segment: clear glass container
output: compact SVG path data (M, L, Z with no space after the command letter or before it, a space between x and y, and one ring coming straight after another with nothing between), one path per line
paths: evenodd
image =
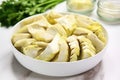
M66 0L67 2L66 1L68 11L79 13L84 14L89 14L93 11L94 7L94 4L96 0Z
M120 0L99 0L98 2L98 6L97 13L100 18L105 21L109 22L113 23L111 22L115 23L113 22L118 23L120 23Z

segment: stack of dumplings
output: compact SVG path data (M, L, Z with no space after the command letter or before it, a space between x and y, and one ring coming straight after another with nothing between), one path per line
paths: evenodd
M76 61L88 58L94 56L104 48L106 44L106 38L105 33L101 25L97 22L85 16L74 14L67 14L59 13L52 11L46 14L37 15L26 19L21 22L20 24L20 28L13 34L12 39L11 39L14 46L14 47L25 55L33 58L39 60L41 60L49 62L69 62Z

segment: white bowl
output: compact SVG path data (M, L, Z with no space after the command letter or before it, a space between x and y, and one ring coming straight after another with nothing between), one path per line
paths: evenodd
M46 62L41 60L37 60L23 54L19 51L13 46L12 41L11 43L11 47L12 45L13 52L16 58L19 62L22 65L26 68L34 72L45 75L52 76L69 76L79 74L89 70L94 67L102 60L103 56L104 55L106 50L107 44L106 45L103 50L102 50L94 56L89 58L77 61L71 62ZM14 34L17 29L19 29L20 26L22 21L27 20L25 19L29 19L32 17L27 17L29 18L26 18L16 24L13 28L12 35ZM107 38L108 38L106 30L103 28ZM33 17L37 16L38 15L34 15L35 16L31 16ZM37 14L40 15L42 14ZM12 39L12 36L11 37Z

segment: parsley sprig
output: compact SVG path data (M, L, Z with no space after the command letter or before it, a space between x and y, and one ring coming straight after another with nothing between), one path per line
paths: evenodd
M58 4L64 1L65 0L6 0L5 2L4 0L0 6L0 21L1 25L7 27L15 25L16 23L22 19L32 15L45 12L47 10L52 8Z

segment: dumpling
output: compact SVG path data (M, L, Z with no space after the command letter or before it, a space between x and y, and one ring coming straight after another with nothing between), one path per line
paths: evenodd
M31 27L38 28L36 29L41 28L47 28L51 26L44 16L41 16L41 19L26 25L25 25L18 30L19 33L28 32L29 32L28 28Z
M46 33L47 33L52 36L54 37L58 32L57 32L55 28L51 26L52 27L50 27L46 29Z
M56 19L56 20L57 23L61 24L66 31L68 35L71 35L72 34L74 29L77 27L75 17L72 15L64 15L66 16Z
M83 49L81 57L81 59L85 59L93 56L90 54L93 54L89 49ZM94 54L94 55L95 55L96 54Z
M20 29L16 32L21 33L28 33L28 29L29 25L27 25L20 27Z
M81 49L81 55L80 59L85 59L95 55L96 54L96 50L91 41L85 37L83 36L78 36L78 39L80 43Z
M74 54L70 56L70 62L75 61L76 61L78 60L78 56L75 54Z
M49 31L50 33L53 33L54 32L54 34L59 33L61 36L67 37L67 33L66 30L63 27L62 25L59 24L59 23L56 24L46 30ZM50 29L51 29L51 32L50 32ZM55 32L54 32L55 31ZM56 33L55 32L56 32Z
M26 19L22 21L23 22L19 24L21 24L21 26L29 25L35 22L36 22L40 21L42 25L44 24L45 25L49 23L46 18L42 15L37 15ZM43 22L43 23L42 24L42 22Z
M12 40L13 44L17 41L21 39L28 38L30 38L32 36L28 33L15 33L13 36Z
M106 40L105 35L102 29L99 29L95 31L95 33L100 40L105 43L106 43Z
M79 27L78 27L74 30L73 34L78 35L88 35L86 34L91 33L93 32L85 28Z
M85 28L90 30L97 35L99 39L105 43L106 43L106 40L105 35L103 31L104 31L99 23L94 21L94 20L91 19L85 16L80 16L76 15L75 18L77 22L77 26Z
M106 43L106 39L105 36L104 31L101 26L98 22L95 22L93 23L87 27L89 30L93 31L102 42Z
M37 40L31 38L27 38L25 39L21 39L15 42L14 46L17 47L24 47L31 44Z
M77 26L87 28L87 26L88 26L93 23L96 22L91 19L85 16L79 15L75 15L75 19L76 19Z
M40 20L32 23L26 26L30 27L28 26L37 27L41 27L46 29L47 28L51 26L48 22L49 21L47 21L43 19L44 20Z
M77 57L80 56L80 49L78 40L77 40L76 36L73 35L69 37L68 36L67 40L70 47L70 52L71 50L70 55L70 61L76 61L80 58Z
M66 39L62 38L60 38L59 43L59 49L60 51L59 52L53 61L58 62L67 62L69 59L69 47L66 41Z
M89 48L94 54L94 50L96 53L96 50L93 44L91 44L91 41L87 39L82 43L81 41L81 45L87 45L82 48L91 47ZM83 40L84 40L84 39L83 38ZM90 44L89 45L89 43L90 43Z
M48 43L40 41L36 41L31 44L36 45L38 45L40 47L45 47L49 44Z
M42 48L37 46L38 45L30 45L23 47L23 52L24 54L33 58L34 58L40 54L39 51L43 49Z
M53 26L58 33L62 36L67 37L68 35L66 31L63 27L63 26L58 23Z
M59 51L59 44L58 43L60 39L60 35L58 34L56 34L56 35L52 41L52 42L48 44L48 45L45 49L40 55L35 58L38 59L46 61L49 61L53 59Z
M56 23L55 19L62 17L63 15L59 13L53 12L55 11L50 11L46 16L47 20L52 24L55 24Z
M100 40L95 34L91 33L87 35L87 38L91 40L97 51L98 52L102 50L104 48L105 44L105 43Z
M46 32L44 28L40 27L30 26L28 29L29 32L31 33L32 37L39 41L41 41L50 42L53 38L54 36Z

